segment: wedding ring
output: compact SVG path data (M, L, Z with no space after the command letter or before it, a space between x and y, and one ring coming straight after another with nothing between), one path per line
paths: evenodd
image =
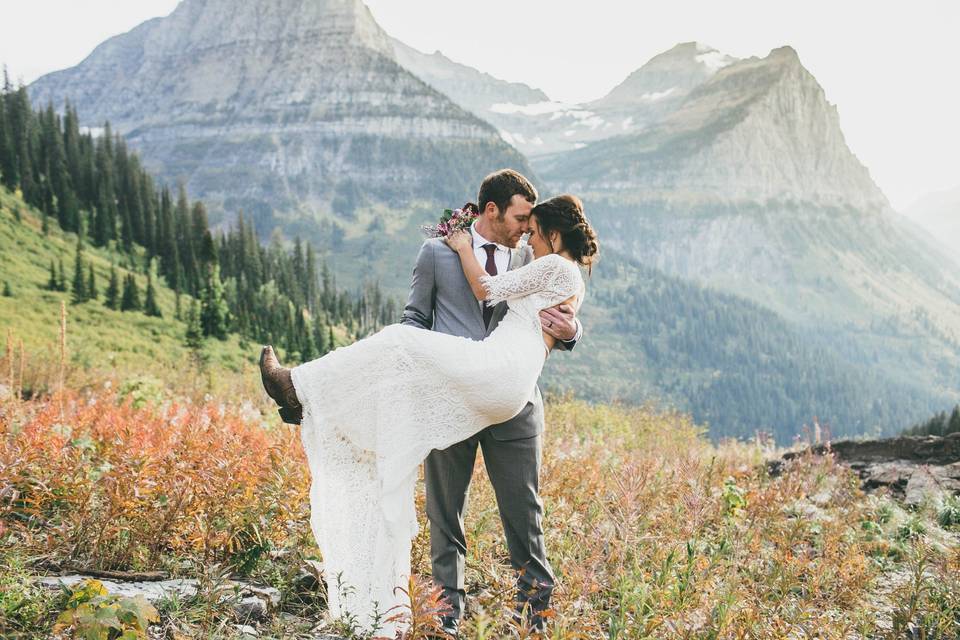
M551 328L552 328L552 323L553 325L552 321L548 321L548 325L547 326Z

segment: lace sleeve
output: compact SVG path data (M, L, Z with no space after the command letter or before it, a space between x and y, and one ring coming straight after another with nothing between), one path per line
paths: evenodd
M579 291L573 272L577 269L572 264L567 266L568 261L556 254L552 254L535 260L523 266L496 276L482 275L480 280L487 292L487 302L494 305L502 301L523 297L538 292L546 293L549 298L557 298L558 303Z

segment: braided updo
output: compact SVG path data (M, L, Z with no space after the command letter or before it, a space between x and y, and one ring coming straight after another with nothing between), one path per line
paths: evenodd
M562 194L537 204L531 211L531 215L535 216L543 237L553 251L553 247L549 239L551 231L559 232L565 249L569 252L575 261L591 270L593 264L598 258L599 246L596 233L584 215L582 201L572 194Z

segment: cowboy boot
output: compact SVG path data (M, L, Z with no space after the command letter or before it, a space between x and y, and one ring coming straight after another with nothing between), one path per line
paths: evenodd
M290 424L299 425L302 421L302 407L298 407L295 409L285 406L279 408L278 412L283 422Z
M281 411L281 416L286 422L288 417L293 417L301 407L291 378L290 369L281 366L272 347L268 345L263 347L260 358L260 367L262 383L266 392L281 407L289 410L287 417Z

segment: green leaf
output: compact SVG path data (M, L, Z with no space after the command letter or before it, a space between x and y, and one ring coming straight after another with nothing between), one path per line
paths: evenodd
M123 619L129 623L134 625L138 630L145 632L150 622L159 622L159 613L144 597L139 595L132 598L125 598L121 600L120 606L124 613Z
M95 620L100 624L113 629L121 630L123 627L118 616L120 608L117 604L110 604L97 609L95 613Z

